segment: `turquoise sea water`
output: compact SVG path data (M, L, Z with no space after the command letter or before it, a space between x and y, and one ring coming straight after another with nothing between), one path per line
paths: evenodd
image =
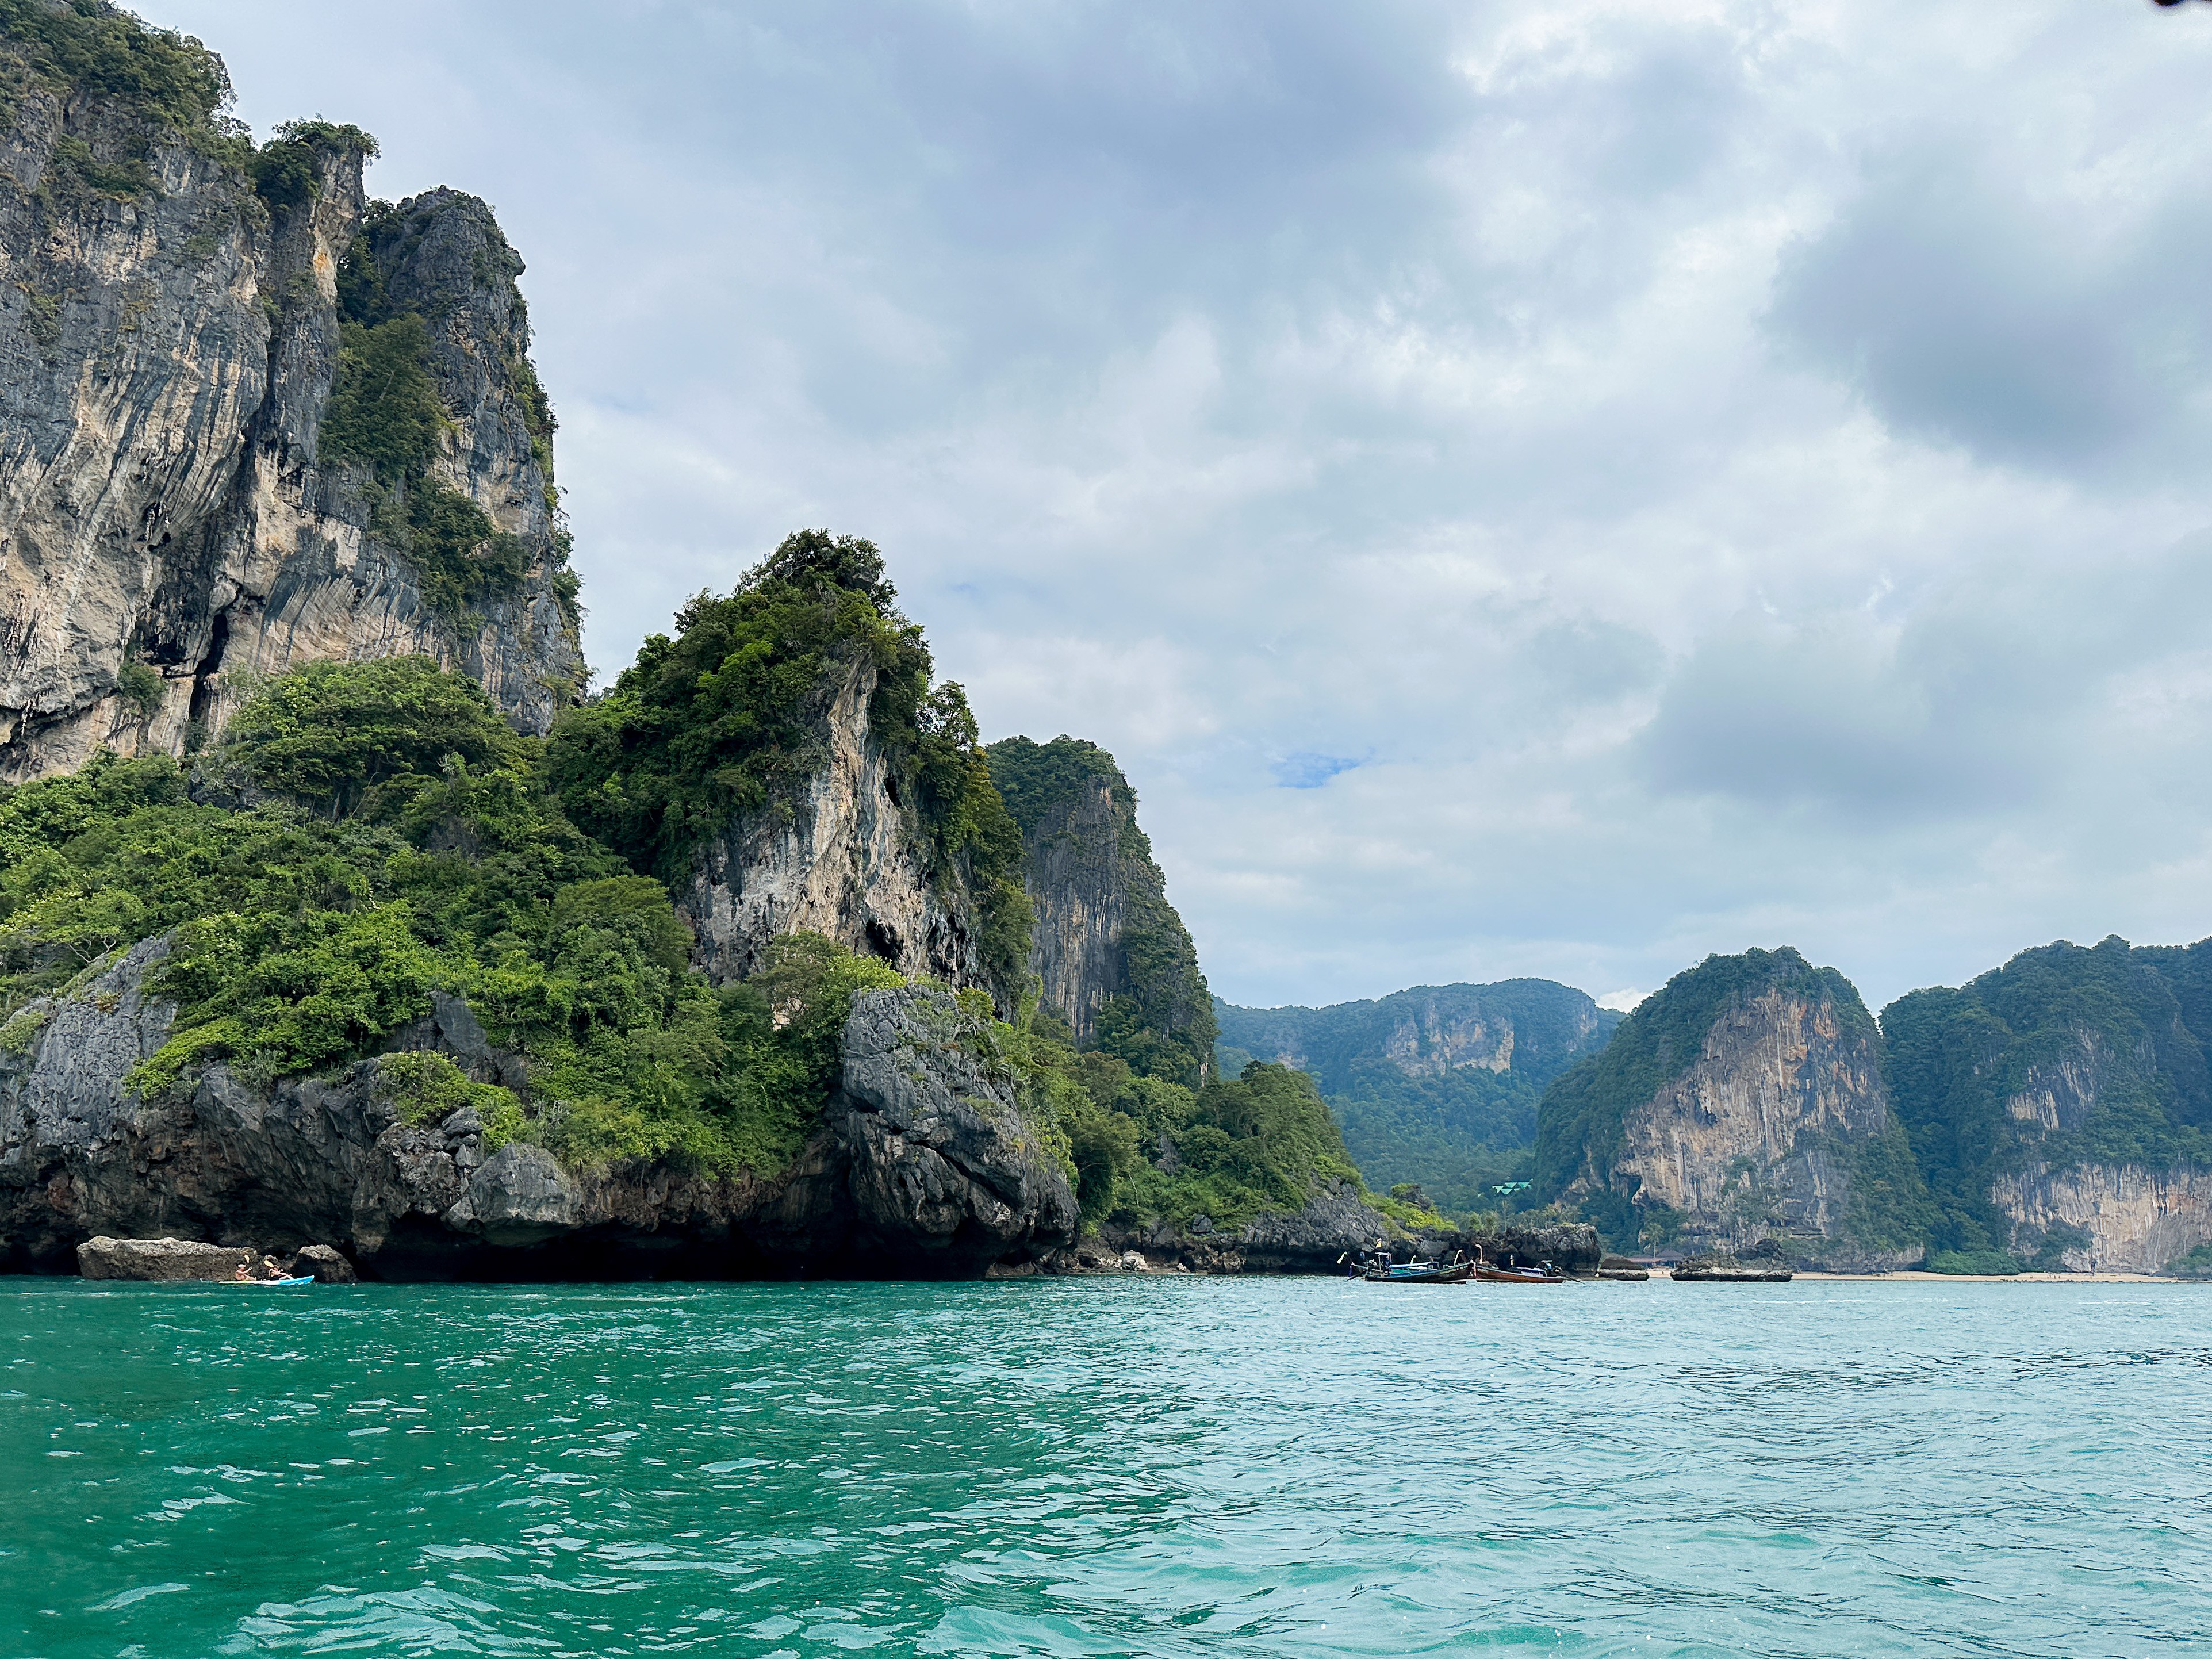
M238 1288L0 1281L0 1653L25 1656L252 1654L1018 1654L2133 1655L2212 1652L2212 1289L2138 1285L1854 1284L1429 1288L1294 1280L1145 1279L950 1285Z

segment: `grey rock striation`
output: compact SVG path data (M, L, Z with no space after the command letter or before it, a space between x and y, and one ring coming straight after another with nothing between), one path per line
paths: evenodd
M802 793L734 818L697 850L689 881L678 885L674 900L695 931L696 963L718 982L743 979L763 967L773 939L800 930L819 933L862 954L880 957L903 974L936 978L958 987L986 985L976 908L963 890L933 881L915 815L900 800L896 766L869 722L878 671L865 659L848 662L827 689L817 716L816 765Z
M74 991L11 1022L0 1056L0 1267L68 1272L90 1239L173 1240L292 1254L319 1278L337 1278L342 1260L382 1278L507 1278L787 1275L975 1276L995 1267L1045 1265L1074 1242L1077 1212L1063 1162L988 1050L984 1024L934 988L869 993L859 999L844 1035L845 1080L792 1166L772 1176L716 1177L662 1161L572 1170L527 1139L492 1146L477 1113L465 1108L434 1123L407 1123L379 1082L380 1056L331 1077L259 1082L217 1064L173 1094L149 1100L129 1086L130 1070L166 1040L174 1011L148 989L167 944L144 942ZM442 1050L478 1081L518 1078L459 1004L447 998L406 1039Z
M481 201L437 190L365 222L361 149L327 136L311 144L315 179L310 199L271 208L239 162L100 92L31 82L0 133L0 776L16 781L76 766L95 748L175 754L220 729L254 678L304 660L422 653L477 678L520 728L540 732L584 680L542 405L527 361L528 323L514 278L522 267ZM319 444L341 356L340 276L365 254L394 303L422 313L431 331L431 368L447 416L430 476L467 496L523 550L520 588L463 613L432 604L421 573L374 522L374 500L362 464L325 459ZM84 185L78 146L100 164L143 155L146 188Z

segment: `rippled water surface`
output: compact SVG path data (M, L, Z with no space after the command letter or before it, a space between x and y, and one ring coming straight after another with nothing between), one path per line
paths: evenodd
M969 1285L237 1288L0 1281L0 1653L30 1656L264 1654L1416 1654L1443 1650L1612 1654L2133 1654L2212 1652L2212 1289L2144 1285L1832 1284L1453 1288L1154 1278Z

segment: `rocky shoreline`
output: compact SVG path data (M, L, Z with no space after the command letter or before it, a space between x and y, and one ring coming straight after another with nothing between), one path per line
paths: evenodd
M146 988L167 946L161 939L143 943L51 1009L20 1051L0 1054L0 1269L68 1273L91 1240L177 1240L288 1257L308 1247L333 1248L367 1278L501 1279L784 1277L962 1278L1048 1260L1074 1245L1079 1219L1070 1184L1006 1080L981 1057L971 1017L945 990L917 987L862 994L843 1031L842 1082L796 1158L774 1177L712 1176L655 1161L573 1170L527 1139L495 1146L477 1113L465 1107L434 1122L410 1123L380 1082L384 1055L361 1060L335 1077L257 1083L220 1063L154 1099L126 1087L127 1074L167 1040L175 1012ZM462 1001L441 994L431 1014L398 1034L401 1048L443 1053L475 1081L520 1081L518 1063L495 1048Z
M861 994L844 1026L840 1085L794 1161L774 1176L713 1176L657 1162L574 1170L527 1138L497 1143L477 1112L465 1106L436 1121L409 1122L382 1083L383 1054L328 1077L258 1083L220 1063L152 1099L127 1086L129 1074L170 1036L175 1011L148 988L168 948L160 938L142 944L38 1015L27 1040L0 1057L0 1270L161 1279L229 1277L240 1260L269 1256L319 1279L528 1280L826 1277L941 1279L1122 1271L1129 1259L1158 1272L1328 1273L1382 1237L1422 1255L1482 1249L1491 1260L1595 1275L1601 1251L1589 1226L1407 1232L1378 1212L1351 1181L1328 1181L1304 1209L1218 1228L1206 1219L1082 1234L1073 1188L1011 1080L994 1066L979 1020L942 988L912 987ZM527 1088L521 1062L497 1048L460 999L438 994L429 1013L395 1036L393 1052L436 1051L475 1081Z

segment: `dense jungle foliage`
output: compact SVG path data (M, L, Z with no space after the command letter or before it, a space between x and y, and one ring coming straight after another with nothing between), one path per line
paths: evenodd
M1299 1210L1325 1180L1360 1181L1325 1104L1309 1076L1285 1066L1254 1062L1237 1079L1214 1079L1194 1090L1169 1079L1135 1073L1121 1058L1095 1049L1079 1051L1067 1042L1066 1028L1042 1012L1032 1015L1028 1030L1031 1049L1055 1074L1054 1088L1073 1104L1063 1111L1072 1144L1079 1202L1087 1222L1103 1218L1133 1227L1166 1218L1182 1226L1201 1216L1216 1227L1237 1227L1261 1212Z
M1250 1056L1287 1058L1314 1076L1343 1130L1346 1147L1377 1190L1409 1183L1449 1212L1516 1207L1496 1187L1530 1178L1538 1101L1551 1081L1577 1057L1603 1046L1621 1016L1594 1006L1584 994L1546 980L1516 980L1493 984L1418 987L1379 999L1316 1008L1245 1009L1215 1002L1223 1051L1237 1070ZM1476 1031L1491 1048L1504 1046L1510 1063L1498 1072L1446 1053L1455 1032L1471 1041Z
M215 125L231 102L232 88L221 59L194 38L171 30L149 28L138 19L100 0L0 0L0 61L9 73L0 120L11 120L21 93L33 84L66 98L83 93L100 97L139 119L187 134L229 132Z
M930 860L929 876L950 893L973 896L982 919L985 964L1011 1010L1026 978L1030 908L1021 882L1021 838L998 793L961 686L931 683L932 660L920 629L900 614L878 551L866 541L811 530L790 536L726 598L699 594L677 617L678 636L652 635L605 698L563 714L550 735L549 775L571 821L623 854L635 870L672 883L686 879L697 848L738 818L783 810L824 762L824 715L840 695L872 681L866 722L892 770L895 797L912 811Z
M495 1042L524 1055L531 1079L526 1095L471 1080L436 1054L386 1056L378 1084L409 1121L435 1121L463 1104L477 1109L494 1144L524 1136L575 1165L659 1156L713 1172L774 1171L792 1157L836 1084L841 1027L858 991L904 982L890 967L810 934L779 939L763 971L718 992L688 967L690 936L661 885L570 824L548 789L544 744L514 735L477 687L422 659L307 665L266 684L189 776L170 760L99 757L79 772L25 785L0 798L0 1046L25 1048L58 1002L139 939L172 936L150 988L179 1005L173 1036L131 1079L151 1094L190 1086L198 1069L218 1060L254 1081L329 1072L378 1052L442 990L464 998ZM1048 1018L1000 1022L975 999L994 1058L1014 1073L1048 1142L1067 1157L1085 1215L1206 1215L1228 1225L1261 1209L1303 1204L1316 1175L1356 1178L1309 1079L1272 1066L1195 1091L1071 1047Z
M222 60L191 36L155 27L102 0L0 0L0 128L14 125L26 94L36 88L58 98L76 131L59 135L36 194L51 208L144 198L159 191L150 160L156 139L178 139L244 172L262 200L278 213L305 204L321 192L316 149L351 147L374 156L376 141L358 129L317 120L287 123L258 150L243 125L228 115L233 91Z
M2005 1249L2009 1229L1988 1197L1992 1180L2033 1164L2063 1170L2083 1164L2212 1165L2212 1079L2200 1033L2212 1036L2212 940L2185 947L2133 948L2116 936L2087 949L2063 942L2028 951L1960 988L1914 991L1882 1012L1893 1101L1909 1132L1937 1209L1931 1242L1941 1250L1972 1255ZM2008 1107L2018 1097L2038 1108L2033 1120L2016 1117Z
M1166 898L1164 879L1136 817L1137 796L1110 754L1095 744L1063 735L1042 745L1024 736L1000 740L988 750L991 774L1022 836L1030 886L1042 890L1054 844L1081 836L1074 813L1092 791L1103 785L1109 799L1111 846L1084 850L1115 860L1122 914L1116 992L1099 1012L1091 1047L1123 1060L1137 1075L1164 1078L1195 1090L1211 1070L1215 1038L1214 1008L1188 932Z
M575 1163L665 1154L715 1170L775 1169L788 1158L834 1081L836 1036L854 992L898 976L821 942L787 941L763 976L718 992L688 968L689 934L661 888L568 824L546 795L542 744L514 736L477 687L419 658L304 666L267 685L190 780L171 761L99 757L78 773L25 785L0 800L0 987L10 1018L0 1042L26 1045L60 991L125 945L174 930L174 946L153 983L180 1006L173 1038L133 1078L149 1091L183 1086L195 1067L217 1058L259 1079L326 1070L374 1051L442 989L464 997L495 1040L527 1056L532 1099L508 1103L503 1121Z
M477 1110L494 1144L524 1136L574 1165L665 1157L712 1172L773 1171L789 1160L836 1085L841 1028L857 991L904 982L890 967L811 935L778 940L763 971L719 992L688 966L690 935L660 883L571 822L555 792L547 744L515 736L476 685L422 659L307 665L264 685L189 775L169 760L98 757L84 769L0 794L0 1044L21 1052L58 1003L138 940L170 938L150 987L179 1006L171 1037L131 1079L150 1094L190 1087L199 1069L218 1060L253 1081L339 1070L381 1050L442 991L464 998L495 1041L525 1058L530 1083L521 1094L470 1079L435 1054L385 1056L377 1084L409 1121L436 1121L463 1104ZM1078 1053L1048 1014L1000 1021L970 992L994 1057L1013 1072L1047 1143L1066 1156L1087 1219L1209 1217L1218 1226L1306 1201L1319 1177L1358 1178L1310 1079L1271 1065L1196 1090L1103 1052ZM973 733L960 730L951 778L975 777ZM816 590L809 606L836 612L851 595Z

